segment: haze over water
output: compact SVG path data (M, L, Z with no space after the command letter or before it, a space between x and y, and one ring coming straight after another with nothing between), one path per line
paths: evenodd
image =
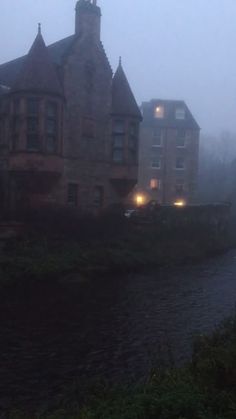
M185 100L199 123L204 133L217 133L222 130L236 131L236 4L235 0L152 0L97 0L103 14L102 25L102 40L114 71L118 62L118 57L122 55L123 65L138 103L155 97ZM1 0L0 27L0 63L13 59L27 52L35 37L38 22L42 22L42 30L47 45L73 33L74 29L74 12L75 0L18 0L17 4L12 0Z

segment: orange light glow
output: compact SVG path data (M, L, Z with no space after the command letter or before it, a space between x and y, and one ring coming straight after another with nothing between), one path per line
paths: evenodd
M136 204L139 206L143 205L145 200L144 196L142 195L137 195L135 198Z
M182 200L174 202L174 206L179 207L184 207L186 204L186 202Z

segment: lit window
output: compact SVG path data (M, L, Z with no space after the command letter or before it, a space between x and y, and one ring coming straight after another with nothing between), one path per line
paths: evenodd
M150 189L155 190L160 188L160 181L157 179L154 178L150 180Z
M175 118L179 120L184 120L186 116L186 112L184 108L182 107L178 107L177 109L176 107L175 114Z
M159 147L163 145L163 139L164 133L162 129L160 128L155 128L153 132L152 142L152 146L157 147Z
M177 157L176 162L176 169L181 169L182 171L185 167L185 162L183 157Z
M74 183L69 183L68 186L68 192L67 201L69 205L76 207L78 204L78 185Z
M159 105L157 106L156 106L154 114L155 118L159 119L163 119L164 117L165 112L164 107L165 106Z
M186 131L184 130L178 130L177 133L176 142L176 146L179 147L185 147L186 145Z

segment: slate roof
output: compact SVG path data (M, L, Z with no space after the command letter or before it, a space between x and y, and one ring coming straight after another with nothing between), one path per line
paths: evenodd
M62 94L62 87L59 81L58 75L56 71L41 34L41 30L39 27L39 31L33 44L28 54L25 58L18 75L17 76L15 81L12 86L12 91L25 91L44 92L48 92L56 94Z
M153 99L148 102L143 102L141 107L143 115L143 126L148 125L147 126L151 124L157 126L165 128L165 127L176 128L188 128L193 129L200 130L200 128L185 102L182 100L171 100L157 99ZM154 118L154 111L156 106L164 106L164 118ZM185 119L176 119L175 112L177 108L185 108Z
M0 65L0 84L8 86L12 86L16 80L23 66L27 56L28 55L21 57L6 63ZM52 62L58 66L61 65L64 56L72 45L76 35L72 35L48 46L47 49Z
M117 115L128 115L136 117L141 120L142 116L127 79L122 66L120 62L117 70L113 78L112 87L112 114Z

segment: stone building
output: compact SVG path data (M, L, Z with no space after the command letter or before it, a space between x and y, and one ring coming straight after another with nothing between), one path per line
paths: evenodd
M37 36L28 54L10 62L0 65L0 196L1 208L5 207L7 210L24 209L46 205L71 206L90 211L101 209L115 203L123 202L137 182L139 125L142 117L122 67L121 60L114 76L100 38L101 12L96 0L79 0L76 5L75 34L46 47L39 27Z
M155 99L142 104L143 121L141 125L140 139L139 180L139 189L145 193L148 200L152 199L157 201L161 204L186 203L194 203L197 181L199 146L199 137L200 129L186 104L182 101L164 100Z

